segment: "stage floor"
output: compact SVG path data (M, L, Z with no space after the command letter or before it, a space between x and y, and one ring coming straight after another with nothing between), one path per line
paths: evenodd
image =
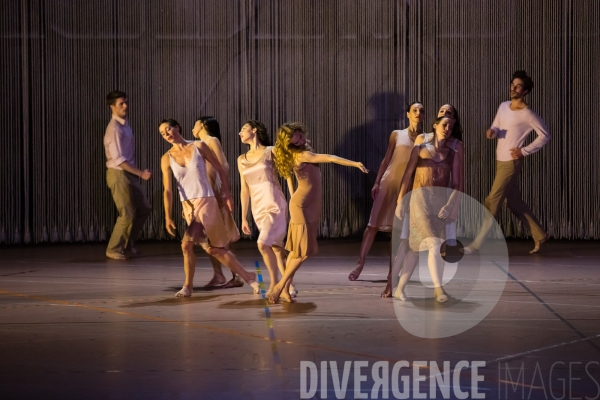
M351 282L346 277L355 265L360 243L357 239L320 241L320 253L307 261L294 278L299 290L298 303L268 306L248 285L234 289L202 290L213 273L207 258L199 248L194 296L183 300L172 297L183 282L182 256L177 242L149 242L138 245L143 255L127 261L105 260L103 244L43 245L0 248L0 399L23 398L58 398L163 399L170 398L235 399L374 398L373 386L394 398L406 388L406 398L433 398L429 385L433 381L437 398L476 398L478 393L488 399L597 398L600 394L600 247L597 241L549 241L538 255L527 254L533 242L509 241L510 273L501 297L487 317L468 331L447 338L427 339L409 334L399 322L391 300L378 297L385 284L388 261L386 241L376 241L359 281ZM234 249L245 268L250 270L260 258L254 242L238 242ZM448 361L452 374L432 374L434 360L441 370ZM392 372L399 360L408 362L400 371ZM436 306L433 298L416 300ZM301 372L307 377L301 387ZM477 360L487 364L477 368ZM344 371L348 381L344 389Z

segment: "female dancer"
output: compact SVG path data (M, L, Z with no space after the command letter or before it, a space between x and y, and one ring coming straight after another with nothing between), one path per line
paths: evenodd
M221 147L221 140L220 127L218 122L214 117L208 116L198 118L192 131L193 135L198 139L204 141L213 152L227 175L229 177L229 165ZM209 163L207 166L207 174L216 199L231 242L239 240L240 236L239 231L236 225L231 212L228 210L221 193L221 189L222 183L215 169ZM226 279L222 272L221 264L215 257L210 256L211 263L214 271L213 278L203 287L210 288L215 287L224 288L239 287L244 285L243 281L233 273L232 279L226 283Z
M287 301L293 301L289 293L289 283L298 269L307 258L318 251L317 236L319 222L321 211L321 175L318 165L320 163L334 163L358 168L365 173L369 171L359 162L352 161L332 155L313 153L306 138L306 128L301 123L285 123L279 129L274 151L275 165L280 175L288 179L294 173L298 182L298 188L292 194L290 202L290 220L286 248L290 252L282 279L275 285L269 298L269 302L276 303L282 297Z
M396 212L399 217L403 216L406 208L404 197L408 192L412 182L412 194L410 200L410 224L409 249L404 259L404 264L395 296L402 300L407 300L404 290L418 261L418 251L429 251L428 264L434 287L434 296L438 302L445 302L448 298L442 286L444 262L440 254L440 247L446 234L446 225L456 220L461 193L463 189L463 167L464 151L462 142L450 135L453 131L454 119L443 116L437 118L433 125L434 132L419 140L412 151L410 160L403 177ZM446 188L450 186L454 191L448 198L439 194L435 188ZM414 183L412 177L415 172ZM421 139L425 142L420 144Z
M257 242L258 248L262 255L270 276L270 284L266 294L270 295L278 279L277 267L284 274L286 258L283 241L285 237L287 225L287 201L281 189L273 164L271 140L263 123L255 120L249 120L242 127L239 133L241 142L250 146L250 150L238 158L238 167L241 182L242 232L250 236L251 230L247 220L248 210L248 205L250 201L253 218L260 232ZM287 182L291 182L290 176Z
M377 231L390 232L392 228L395 208L400 188L400 183L410 157L411 151L417 136L423 133L423 124L425 113L423 105L419 102L413 102L406 108L406 114L409 120L409 127L403 130L396 130L392 132L389 139L388 146L385 156L381 163L371 194L374 201L368 225L364 232L358 261L356 266L348 276L349 281L357 280L364 266L366 257L372 245ZM391 287L389 283L381 296L385 297L391 297Z
M441 117L443 116L451 118L454 120L454 126L452 132L452 136L461 141L462 141L463 131L458 112L454 106L450 104L445 104L440 107L437 117Z
M206 173L205 161L213 166L221 179L223 200L231 212L233 206L228 178L215 155L203 141L187 142L181 135L180 125L175 120L165 119L158 127L163 138L173 146L161 157L161 169L163 173L163 197L167 231L174 236L175 224L172 218L172 204L173 200L172 177L176 178L179 193L188 227L182 240L182 248L184 259L185 282L181 290L177 293L175 297L188 297L192 295L196 259L193 248L194 244L200 244L208 254L214 257L240 276L253 287L254 291L258 294L258 285L255 273L245 271L234 255L227 247L230 240Z

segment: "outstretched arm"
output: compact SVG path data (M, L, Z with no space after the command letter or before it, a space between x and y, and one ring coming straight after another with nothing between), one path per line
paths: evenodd
M210 148L203 141L198 141L194 143L198 148L205 161L211 164L213 168L217 171L222 183L222 191L224 200L227 205L230 212L233 212L233 204L231 196L229 181L227 176L223 168L219 162L217 158Z
M353 161L339 157L334 155L324 154L317 154L307 151L303 151L298 157L298 162L315 163L334 163L346 166L353 167L360 169L364 173L369 173L362 163Z
M169 160L169 156L166 152L161 159L161 168L163 176L163 202L165 213L165 224L167 232L172 236L175 236L175 232L176 226L172 218L172 205L173 201L172 184L172 172Z

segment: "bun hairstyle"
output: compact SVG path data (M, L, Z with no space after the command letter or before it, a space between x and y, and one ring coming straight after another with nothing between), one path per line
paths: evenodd
M252 129L256 129L256 133L259 143L263 146L271 146L272 144L271 139L267 132L265 125L261 122L257 120L249 120L244 123L250 125Z
M220 126L216 118L209 116L204 116L197 119L197 121L200 121L204 126L209 135L209 136L217 138L222 143L222 139L220 131Z

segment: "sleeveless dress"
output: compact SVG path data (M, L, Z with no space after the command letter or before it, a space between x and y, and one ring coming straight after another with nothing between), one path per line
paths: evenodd
M218 204L206 172L206 164L197 146L193 144L194 148L191 159L186 166L182 166L177 163L169 151L170 167L177 182L177 186L183 206L183 214L188 226L181 241L191 241L207 249L212 246L217 247L226 247L230 239L225 229L221 215L218 211Z
M287 225L287 202L274 169L272 158L272 151L273 147L271 145L265 149L262 156L256 162L249 162L244 154L240 162L240 172L243 176L249 188L251 203L251 209L254 220L260 232L257 242L270 246L276 246L283 247L283 241L285 237Z
M402 178L409 160L414 143L410 138L407 129L397 131L396 145L390 162L381 179L379 187L379 193L373 203L368 226L373 227L377 227L379 231L383 231L388 232L392 230L394 219L394 213L399 195Z
M322 207L321 184L321 173L318 164L302 163L293 169L298 182L298 188L291 197L289 206L290 216L290 220L287 239L286 248L295 259L304 256L309 256L318 252L317 236Z
M208 166L207 170L208 174L208 178L218 204L219 208L225 227L226 232L230 242L234 242L240 240L240 233L232 214L229 210L222 196L221 187L222 187L222 183L218 174L214 168ZM204 142L210 147L210 143L217 138L212 137L207 141ZM226 172L230 165L227 164L222 166Z
M443 240L446 238L446 220L439 218L438 215L441 209L448 201L448 190L441 190L448 187L450 183L453 162L456 151L457 139L453 139L446 157L441 161L437 162L432 159L419 158L415 173L410 202L410 227L409 246L415 252L427 250L421 247L421 243L428 238L439 238ZM421 144L420 148L426 148L429 144Z

